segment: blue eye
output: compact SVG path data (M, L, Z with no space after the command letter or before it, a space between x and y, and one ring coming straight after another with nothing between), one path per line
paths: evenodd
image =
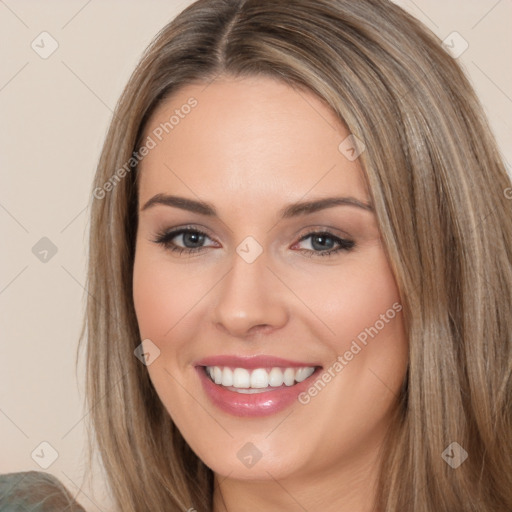
M196 229L190 228L182 228L177 230L162 233L158 235L154 242L162 245L167 249L180 254L184 252L187 253L196 253L207 248L200 245L204 242L205 238L209 238L207 234ZM182 240L185 247L178 246L172 240L178 237L182 237ZM186 247L188 243L190 246Z
M321 249L319 251L306 249L302 249L307 256L320 256L322 257L332 255L344 251L350 251L355 245L354 241L340 238L327 231L321 231L319 232L313 232L309 233L300 239L300 242L311 238L311 245L314 249L316 247Z
M166 249L178 254L187 254L198 253L208 248L202 245L206 239L210 238L206 233L191 227L188 227L160 233L153 242L162 245ZM332 255L343 251L348 252L356 246L354 241L340 238L327 231L309 232L298 241L301 242L310 238L312 239L311 246L314 249L300 249L306 256L311 257L321 256L322 257ZM179 237L181 237L184 247L176 244L173 240Z

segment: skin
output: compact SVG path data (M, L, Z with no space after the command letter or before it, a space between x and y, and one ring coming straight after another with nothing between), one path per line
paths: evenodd
M328 107L312 93L295 90L271 78L219 78L208 86L198 83L182 88L156 110L146 128L146 137L193 96L199 103L140 163L139 218L134 269L134 302L142 339L148 338L160 349L160 356L147 368L158 395L189 445L215 473L214 511L372 511L379 449L407 368L408 350L401 312L388 322L306 406L296 402L289 408L267 417L239 418L218 409L203 392L194 364L200 358L221 354L251 355L262 354L321 364L325 370L347 351L360 333L374 324L400 297L380 236L374 212L354 206L337 206L293 218L281 219L278 212L289 203L345 195L369 204L370 200L359 158L351 162L337 147L350 134ZM203 252L180 255L154 241L160 232L189 225L208 234L202 243ZM211 217L160 204L142 210L146 202L160 192L211 202L220 216ZM325 230L356 243L353 249L321 257L320 252L340 246L330 238L323 247L314 236L301 240L308 233ZM235 250L248 235L259 243L263 252L249 265ZM262 458L248 469L236 455L247 442L254 443ZM172 241L180 247L201 247L201 242L178 235Z

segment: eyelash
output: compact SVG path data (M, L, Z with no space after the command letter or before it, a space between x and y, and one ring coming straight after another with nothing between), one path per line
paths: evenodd
M207 234L197 229L190 227L186 227L170 231L165 231L157 235L153 242L161 245L172 252L180 254L186 253L189 254L202 252L207 247L187 248L177 246L170 241L180 235L191 233L197 234L201 236L203 235L210 238ZM313 236L323 235L335 241L339 246L338 248L321 251L317 251L306 249L300 249L309 257L322 257L331 256L343 251L348 252L352 250L355 246L355 242L351 240L339 238L328 231L314 231L306 234L298 241L301 242Z

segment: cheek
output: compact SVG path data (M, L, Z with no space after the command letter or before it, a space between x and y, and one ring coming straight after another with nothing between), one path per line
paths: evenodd
M396 316L392 305L400 302L399 294L393 277L385 259L378 257L375 265L360 269L338 284L344 292L332 295L339 298L332 311L333 320L337 334L341 335L341 339L360 337L364 339L364 332L371 327L376 325L380 332L383 328L381 315L384 315L385 319L390 320ZM389 321L384 323L389 326Z
M153 250L147 249L142 245L136 252L133 273L133 299L141 340L149 339L160 349L160 356L147 368L155 389L171 415L176 412L181 417L189 399L188 395L180 393L180 389L172 378L185 368L189 359L189 347L188 338L182 334L192 335L197 320L194 316L199 308L193 306L198 302L199 291L193 281L177 266L170 263Z
M354 255L347 259L337 268L321 268L318 273L307 279L295 279L295 290L298 295L304 298L309 308L323 324L321 331L323 335L318 337L329 343L338 354L348 349L352 340L358 337L364 341L365 336L370 337L368 330L375 335L373 328L375 324L381 339L394 331L396 335L401 330L401 316L396 313L401 309L399 292L393 275L381 245L374 245L362 254Z
M166 318L161 309L165 303L167 309L174 307L168 302L173 300L173 293L168 293L166 287L159 285L158 274L160 273L158 267L152 268L144 264L138 263L137 258L134 266L133 287L133 296L135 309L141 337L143 339L149 338L153 341L159 338L165 329L169 329L170 324L165 325L164 319Z
M143 247L136 254L133 275L133 299L140 332L142 338L150 338L158 345L172 330L180 322L180 327L188 322L187 313L191 311L201 292L190 275L174 265L155 255Z
M400 387L408 356L408 346L403 324L402 306L395 280L383 251L379 249L373 256L367 265L355 272L353 278L346 283L346 292L337 307L339 314L335 329L344 334L338 338L337 354L342 354L351 367L349 373L358 372L357 377L353 375L355 380L361 380L361 385L368 385L362 377L369 370L377 372L385 378L393 388Z
M148 265L141 254L140 257L135 259L133 281L133 294L135 310L142 338L158 338L168 329L172 326L172 319L167 315L171 311L175 311L177 300L176 293L172 293L176 282L173 287L167 285L168 280L165 271L161 265Z

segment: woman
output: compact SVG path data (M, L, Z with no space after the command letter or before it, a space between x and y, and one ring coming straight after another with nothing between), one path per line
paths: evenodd
M104 145L93 188L88 285L87 335L88 391L95 436L116 503L122 511L196 510L201 511L303 510L370 511L504 511L512 509L511 472L511 335L512 257L511 184L479 104L465 76L437 38L397 6L387 1L301 0L200 0L183 11L150 45L122 94Z

